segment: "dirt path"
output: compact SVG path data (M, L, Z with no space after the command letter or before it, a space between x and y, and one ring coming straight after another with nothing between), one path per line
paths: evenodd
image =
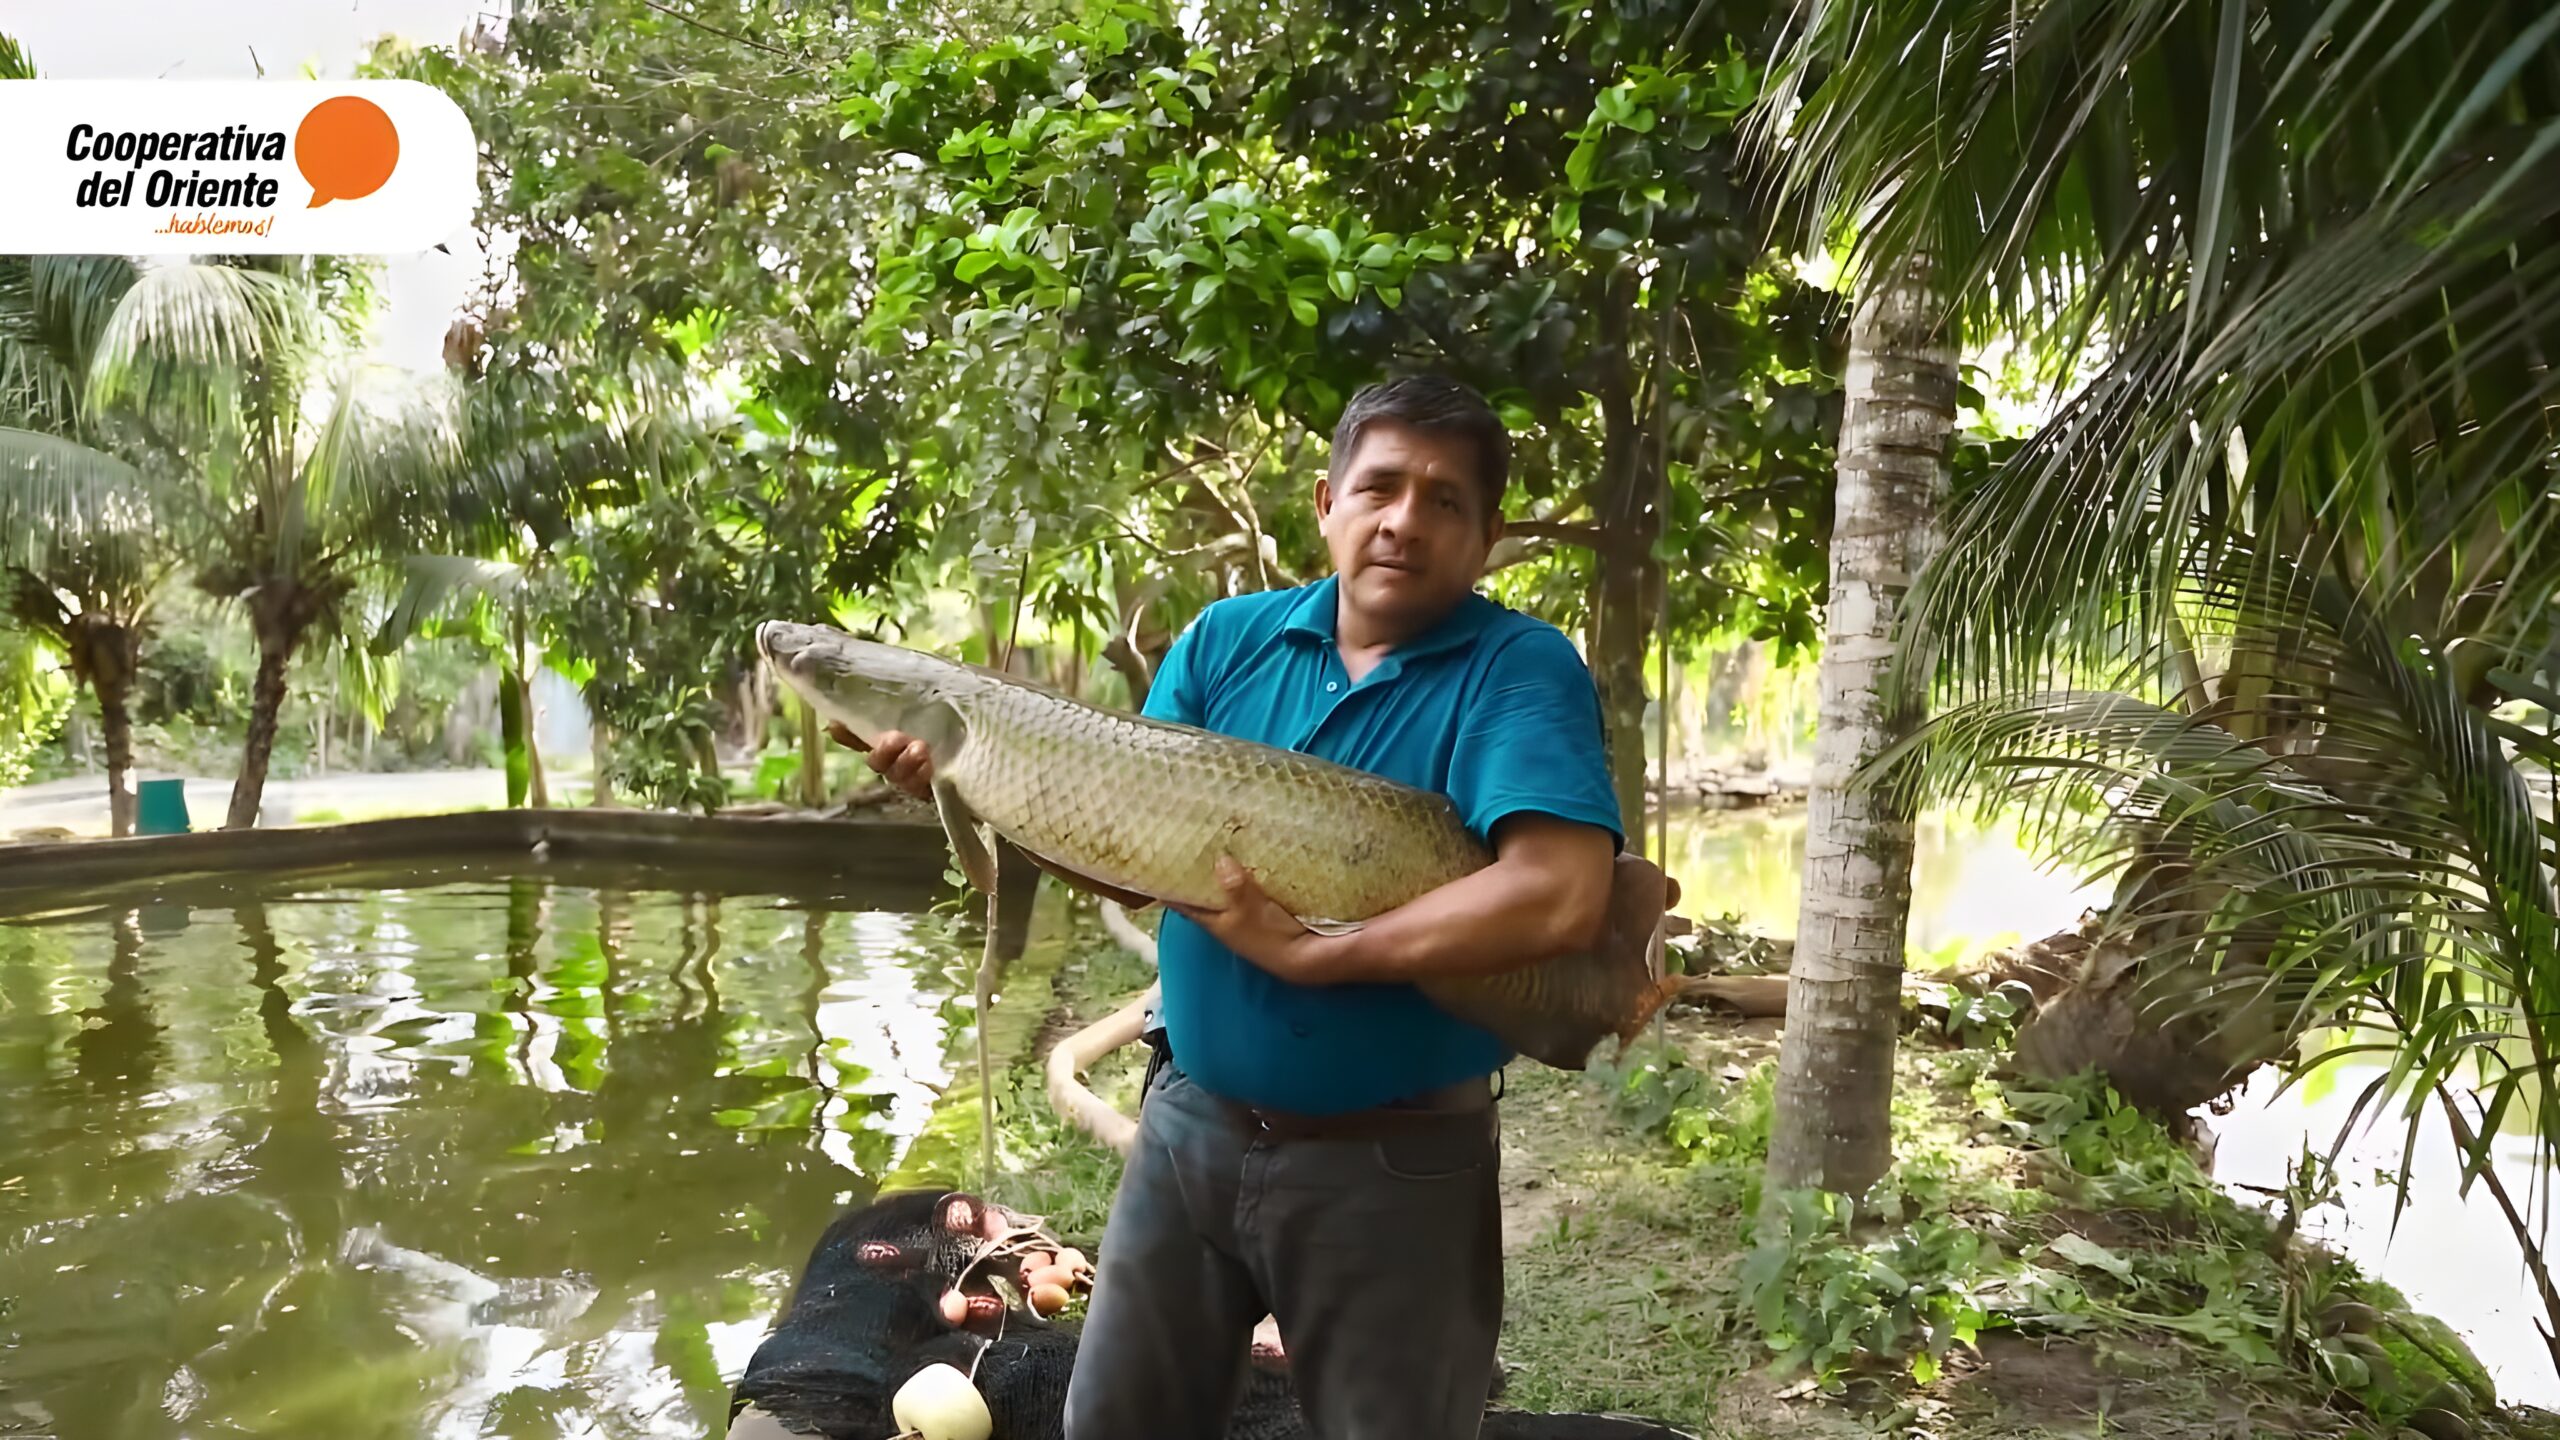
M289 824L311 812L332 812L341 820L501 807L507 798L504 772L494 769L381 773L351 772L269 781L263 793L268 825ZM92 775L0 791L0 839L37 838L20 832L65 831L80 837L103 837L110 831L104 775ZM191 824L198 830L219 827L228 806L233 782L229 777L204 778L143 770L135 779L182 779ZM584 799L585 782L552 778L555 798ZM575 794L562 794L567 784L576 784Z

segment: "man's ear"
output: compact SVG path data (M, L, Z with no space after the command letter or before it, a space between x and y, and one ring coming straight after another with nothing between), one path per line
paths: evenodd
M1316 512L1320 522L1329 519L1333 501L1329 475L1320 474L1316 480L1314 490L1314 501Z

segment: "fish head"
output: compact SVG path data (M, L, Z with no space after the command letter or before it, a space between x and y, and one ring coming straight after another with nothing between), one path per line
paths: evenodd
M927 653L853 636L829 627L767 620L756 629L757 651L779 676L827 718L841 723L864 742L893 729L924 739L940 753L939 741L949 741L947 697L954 681L967 673L963 666Z

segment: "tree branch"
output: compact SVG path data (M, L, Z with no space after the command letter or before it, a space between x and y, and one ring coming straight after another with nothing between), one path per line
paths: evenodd
M651 0L640 0L644 6L701 30L784 59L795 59L790 53L779 48L736 32L706 22Z
M1546 539L1525 539L1514 534L1509 534L1490 551L1484 572L1490 574L1552 555L1556 543Z
M1565 522L1542 520L1525 520L1505 523L1504 532L1507 537L1515 537L1525 540L1539 540L1594 547L1604 533L1604 526L1585 522Z

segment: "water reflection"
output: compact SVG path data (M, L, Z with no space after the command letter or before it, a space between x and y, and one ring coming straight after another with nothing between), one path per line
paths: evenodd
M2459 1154L2441 1113L2429 1108L2418 1128L2406 1200L2386 1178L2396 1173L2409 1136L2406 1113L2391 1109L2359 1126L2338 1156L2339 1202L2307 1215L2304 1230L2335 1245L2406 1294L2414 1307L2452 1323L2491 1373L2503 1400L2560 1408L2560 1380L2534 1326L2541 1316L2510 1227L2484 1185L2461 1194ZM2214 1176L2225 1183L2280 1189L2304 1144L2325 1155L2362 1092L2382 1073L2379 1067L2336 1063L2321 1067L2284 1097L2275 1097L2278 1077L2263 1071L2243 1088L2233 1113L2215 1121ZM2539 1203L2552 1183L2531 1166L2530 1117L2511 1111L2503 1132L2492 1143L2493 1165L2520 1207L2539 1214L2546 1253L2560 1235Z
M2105 902L2106 890L2051 870L2024 846L2014 824L1985 824L1962 814L1937 812L1922 816L1916 826L1909 946L1924 955L1953 960L2004 943L2039 938L2075 924L2083 910ZM1674 811L1669 825L1670 873L1682 886L1681 910L1692 915L1732 914L1766 935L1793 937L1798 919L1807 815L1800 806L1778 810L1738 812Z
M838 1206L864 1196L926 1119L950 1037L949 1005L977 942L943 920L707 893L617 891L523 876L377 891L320 889L215 907L113 911L0 932L0 1386L19 1421L80 1436L690 1434L715 1428L727 1391L812 1240Z

